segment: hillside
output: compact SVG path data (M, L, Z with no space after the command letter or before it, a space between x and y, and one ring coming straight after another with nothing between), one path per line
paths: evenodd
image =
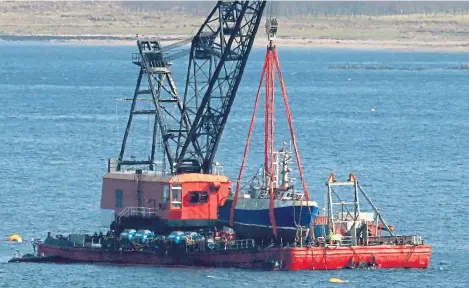
M268 4L268 15L272 9L273 15L279 18L279 44L291 46L359 48L426 49L455 50L469 51L469 2L430 2L432 6L406 4L380 1L376 2L298 2ZM38 39L76 41L99 43L111 41L115 44L133 44L134 35L158 36L169 39L189 36L198 28L214 2L50 2L31 2L0 2L0 37L7 40ZM264 38L258 37L256 45L265 45Z

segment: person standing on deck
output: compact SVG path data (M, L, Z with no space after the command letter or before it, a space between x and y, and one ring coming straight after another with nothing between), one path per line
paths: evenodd
M332 230L333 229L329 229L329 232L326 238L326 242L328 242L331 246L333 243L334 234Z

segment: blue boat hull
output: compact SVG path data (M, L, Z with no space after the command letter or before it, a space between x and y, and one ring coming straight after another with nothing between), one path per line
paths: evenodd
M269 199L239 199L235 212L234 219L234 229L238 238L248 238L263 241L269 241L272 237L272 228L269 213ZM314 205L306 206L299 205L300 201L285 201L277 200L275 204L274 213L276 221L278 236L284 243L295 241L298 226L309 227L318 213L318 209L317 204L313 201L309 201ZM233 202L232 199L228 199L223 207L219 207L219 222L225 225L229 223L231 207Z

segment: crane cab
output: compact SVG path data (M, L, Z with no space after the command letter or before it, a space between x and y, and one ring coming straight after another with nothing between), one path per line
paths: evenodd
M107 221L112 220L115 230L130 229L146 229L156 232L164 232L177 230L189 230L216 225L218 218L218 208L224 204L230 192L231 182L226 176L209 174L191 173L185 173L172 176L160 175L153 171L145 171L141 173L126 171L116 171L104 174L102 187L101 208L104 213L112 214L113 218Z

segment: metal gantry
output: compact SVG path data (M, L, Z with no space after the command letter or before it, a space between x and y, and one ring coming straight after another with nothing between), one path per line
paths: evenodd
M172 60L183 55L184 51L171 54L168 50L190 42L185 40L170 46L162 47L157 39L137 39L138 53L133 56L133 61L140 69L129 117L117 163L117 170L126 165L148 165L148 170L154 170L156 144L159 136L164 150L163 163L169 164L169 169L164 169L173 174L188 172L210 173L217 148L247 62L261 19L266 3L262 1L219 1L194 37L190 39L191 44L185 89L182 98L176 87L170 68ZM140 114L154 116L152 147L148 159L125 160L125 151L127 140L132 124L133 116ZM139 95L148 94L154 109L140 110L136 109Z
M378 209L371 200L365 191L360 186L354 174L350 173L348 180L344 181L336 181L334 173L330 175L326 183L327 189L326 197L328 225L329 229L331 229L333 233L336 233L336 225L346 225L343 227L351 231L352 241L353 245L356 245L356 237L357 229L362 225L365 220L369 221L367 213L361 211L360 194L364 197L366 201L371 207L373 211L373 221L377 227L380 223L393 237L393 229L390 228ZM353 200L345 196L339 196L338 191L335 191L334 187L353 187ZM346 226L351 224L351 228Z

